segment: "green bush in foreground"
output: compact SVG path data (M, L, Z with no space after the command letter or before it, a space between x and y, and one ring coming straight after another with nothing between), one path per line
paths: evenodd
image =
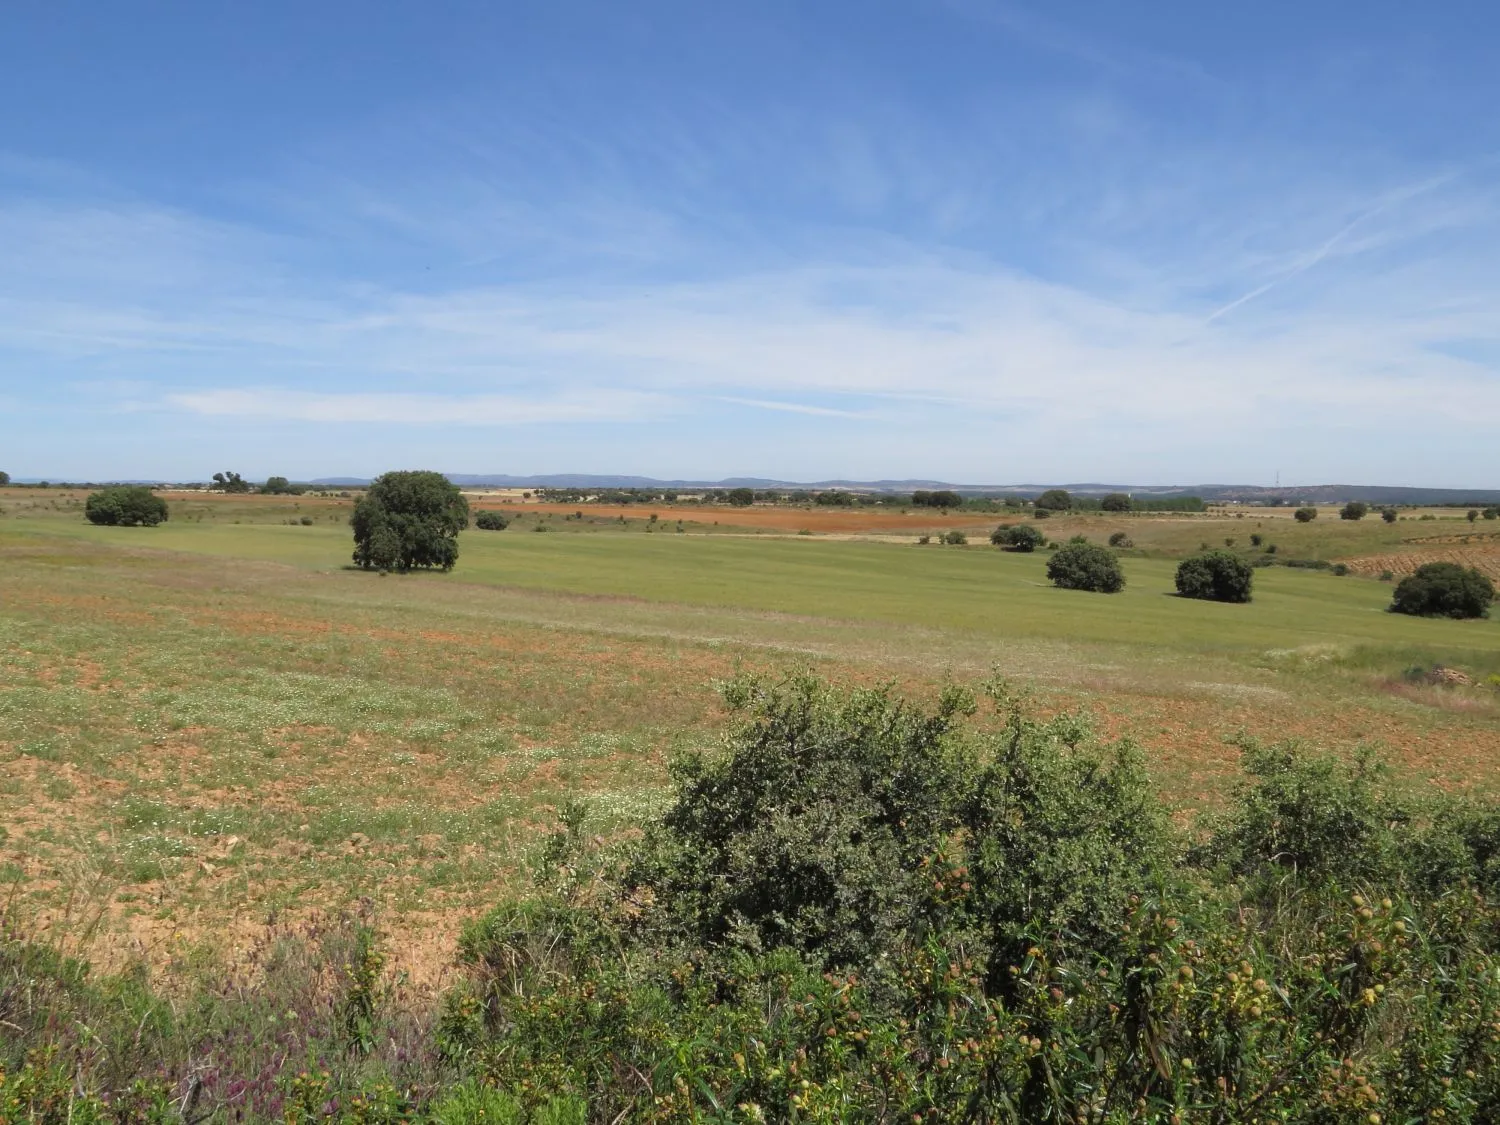
M664 812L611 843L593 835L585 808L570 805L538 858L536 890L471 923L459 942L464 971L428 1032L389 1018L376 950L358 929L320 961L267 960L260 985L166 1005L137 982L97 982L0 939L1 1120L39 1123L228 1120L479 1123L744 1122L1251 1123L1493 1122L1500 1113L1500 810L1493 804L1406 792L1368 755L1349 762L1243 741L1246 775L1216 819L1183 836L1157 801L1139 748L1102 739L1081 714L1039 717L1001 682L985 688L986 717L975 694L954 686L924 707L884 689L839 690L807 677L776 683L740 678L723 687L735 723L721 746L677 759Z
M458 558L457 534L468 526L468 503L456 486L440 473L428 471L394 471L378 476L355 506L351 521L355 539L354 564L365 569L408 571L414 568L452 569Z
M1420 616L1436 616L1456 618L1480 618L1488 616L1489 608L1495 597L1494 585L1489 578L1474 568L1466 568L1452 562L1435 562L1422 565L1413 574L1403 578L1394 591L1391 612Z
M1075 540L1062 547L1047 562L1047 577L1058 588L1114 594L1124 588L1125 578L1116 555L1106 547Z
M1253 567L1244 559L1226 550L1213 549L1187 559L1178 566L1175 577L1175 587L1181 597L1232 603L1245 603L1250 602L1253 582Z
M115 526L155 526L168 520L169 514L167 502L145 486L111 486L89 494L85 504L85 516L92 524Z

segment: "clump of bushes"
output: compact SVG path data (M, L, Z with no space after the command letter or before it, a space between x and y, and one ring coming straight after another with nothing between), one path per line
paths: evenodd
M1037 719L1000 684L989 689L1001 712L993 736L970 728L975 696L951 689L925 709L878 689L843 693L808 679L781 684L737 680L725 693L740 718L724 750L691 754L674 767L671 803L635 843L591 845L585 814L571 809L547 853L541 898L503 907L467 930L461 948L473 976L451 1008L453 1038L488 1085L586 1101L590 1120L608 1121L649 1104L659 1119L728 1119L713 1107L739 1106L738 1120L1211 1121L1332 1121L1484 1119L1500 1097L1500 989L1492 953L1500 821L1493 806L1407 796L1368 755L1350 763L1244 742L1245 781L1197 841L1178 837L1153 792L1137 747L1101 740L1079 715Z
M1298 522L1307 523L1317 518L1318 513L1316 508L1312 506L1300 506L1294 513L1294 517Z
M492 510L481 510L476 514L474 524L477 529L484 530L503 531L509 526L509 522L502 513Z
M167 502L147 487L122 485L106 487L89 495L85 504L85 518L93 524L112 526L156 526L168 520L169 512Z
M1347 760L1241 741L1245 777L1216 818L1183 835L1159 803L1139 747L1102 738L1081 713L1040 717L1004 682L912 703L887 688L841 690L806 676L779 682L737 678L722 688L735 720L722 744L677 758L664 811L612 843L594 834L586 807L570 804L538 858L536 888L467 926L458 945L464 971L429 1031L391 1022L375 947L356 933L327 964L308 965L291 991L275 976L199 1006L153 1000L138 981L101 989L77 969L24 962L24 945L0 940L1 1119L43 1122L208 1120L213 1116L338 1122L901 1121L1224 1123L1491 1120L1500 1101L1500 995L1495 933L1500 932L1500 809L1492 803L1407 792L1367 753ZM230 1051L183 1033L202 1009ZM284 1058L316 1060L306 1074L276 1075Z
M1369 508L1366 503L1358 501L1351 501L1344 505L1339 514L1342 520L1356 521L1361 520L1368 514Z
M1491 580L1476 569L1449 562L1426 563L1399 582L1394 591L1390 611L1409 615L1463 619L1487 617L1496 593Z
M999 525L991 535L991 543L1004 549L1021 553L1032 553L1045 542L1045 536L1031 525Z
M1133 541L1125 531L1116 531L1110 535L1108 542L1109 546L1120 549L1127 549L1134 546Z
M1253 567L1244 559L1226 550L1213 549L1187 559L1178 566L1175 577L1175 587L1181 597L1230 603L1247 603L1252 599Z
M1075 540L1057 550L1047 562L1047 577L1058 588L1104 593L1117 593L1125 587L1125 577L1118 559L1108 548Z
M968 541L966 534L956 528L947 532L941 537L944 544L949 545L966 545Z

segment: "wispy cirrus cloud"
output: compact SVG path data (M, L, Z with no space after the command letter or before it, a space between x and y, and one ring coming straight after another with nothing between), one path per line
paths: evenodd
M167 394L164 403L187 412L203 416L342 424L372 423L408 425L520 426L540 423L629 422L670 414L674 405L667 396L610 389L524 396L517 394L454 395L413 393L307 392L276 388L244 388Z

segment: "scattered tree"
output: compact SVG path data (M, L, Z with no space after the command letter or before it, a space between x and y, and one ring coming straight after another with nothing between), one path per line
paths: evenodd
M1500 508L1490 507L1484 510L1482 514L1485 520L1494 520L1500 517Z
M260 490L263 494L280 495L300 495L305 490L300 486L292 484L285 476L271 476L267 480Z
M1101 501L1102 510L1110 512L1130 512L1133 508L1133 502L1131 497L1124 493L1111 493L1103 497Z
M726 498L730 505L738 507L747 507L753 505L755 498L754 490L747 487L738 487L729 491Z
M428 471L393 471L376 478L355 507L352 519L355 540L354 563L366 569L393 570L434 567L450 571L458 559L458 535L468 524L468 503L457 487L439 473Z
M1480 512L1476 509L1471 509L1467 512L1466 519L1472 524L1478 520Z
M1294 518L1299 522L1306 523L1316 519L1318 514L1316 507L1310 506L1302 506L1297 508L1294 514Z
M1252 533L1249 538L1252 547L1260 547L1263 542L1263 536L1258 533Z
M248 493L251 488L249 482L244 481L238 472L215 472L212 479L215 483L215 488L226 493Z
M1360 501L1350 501L1339 511L1340 519L1353 521L1362 520L1368 513L1368 505Z
M99 525L120 526L156 526L169 518L167 502L145 486L111 486L90 494L85 505L85 515L89 522Z
M1058 588L1105 593L1118 593L1125 586L1125 578L1118 559L1107 547L1076 541L1063 546L1047 562L1047 576Z
M1123 549L1133 547L1133 540L1123 531L1116 531L1108 539L1109 546Z
M919 490L912 493L912 506L925 507L933 507L943 509L958 508L963 505L963 498L955 492L950 490L926 491Z
M1381 509L1381 517L1384 522L1391 524L1397 521L1398 517L1398 513L1396 509L1388 506Z
M1186 559L1178 567L1175 578L1176 589L1181 597L1230 603L1250 602L1253 577L1253 568L1246 560L1228 551L1214 549Z
M475 515L475 527L484 530L502 531L507 528L509 522L502 513L492 510L482 510Z
M9 472L0 471L0 487L4 487L9 485L11 478Z
M1453 562L1426 563L1397 584L1390 608L1391 612L1420 616L1462 618L1479 618L1488 616L1489 608L1495 597L1495 588L1490 579L1476 569L1463 567Z
M1035 501L1035 505L1038 510L1057 511L1065 511L1072 508L1072 498L1067 490L1059 488L1045 490Z
M1016 526L1002 525L991 534L991 544L1019 553L1032 553L1045 542L1045 537L1031 525Z

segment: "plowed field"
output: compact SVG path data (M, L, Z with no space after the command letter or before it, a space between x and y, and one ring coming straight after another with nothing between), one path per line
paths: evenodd
M1413 572L1423 564L1442 561L1475 568L1495 580L1500 580L1500 546L1455 546L1422 549L1374 555L1348 560L1348 566L1356 573L1367 576L1377 576L1388 570L1398 579Z

